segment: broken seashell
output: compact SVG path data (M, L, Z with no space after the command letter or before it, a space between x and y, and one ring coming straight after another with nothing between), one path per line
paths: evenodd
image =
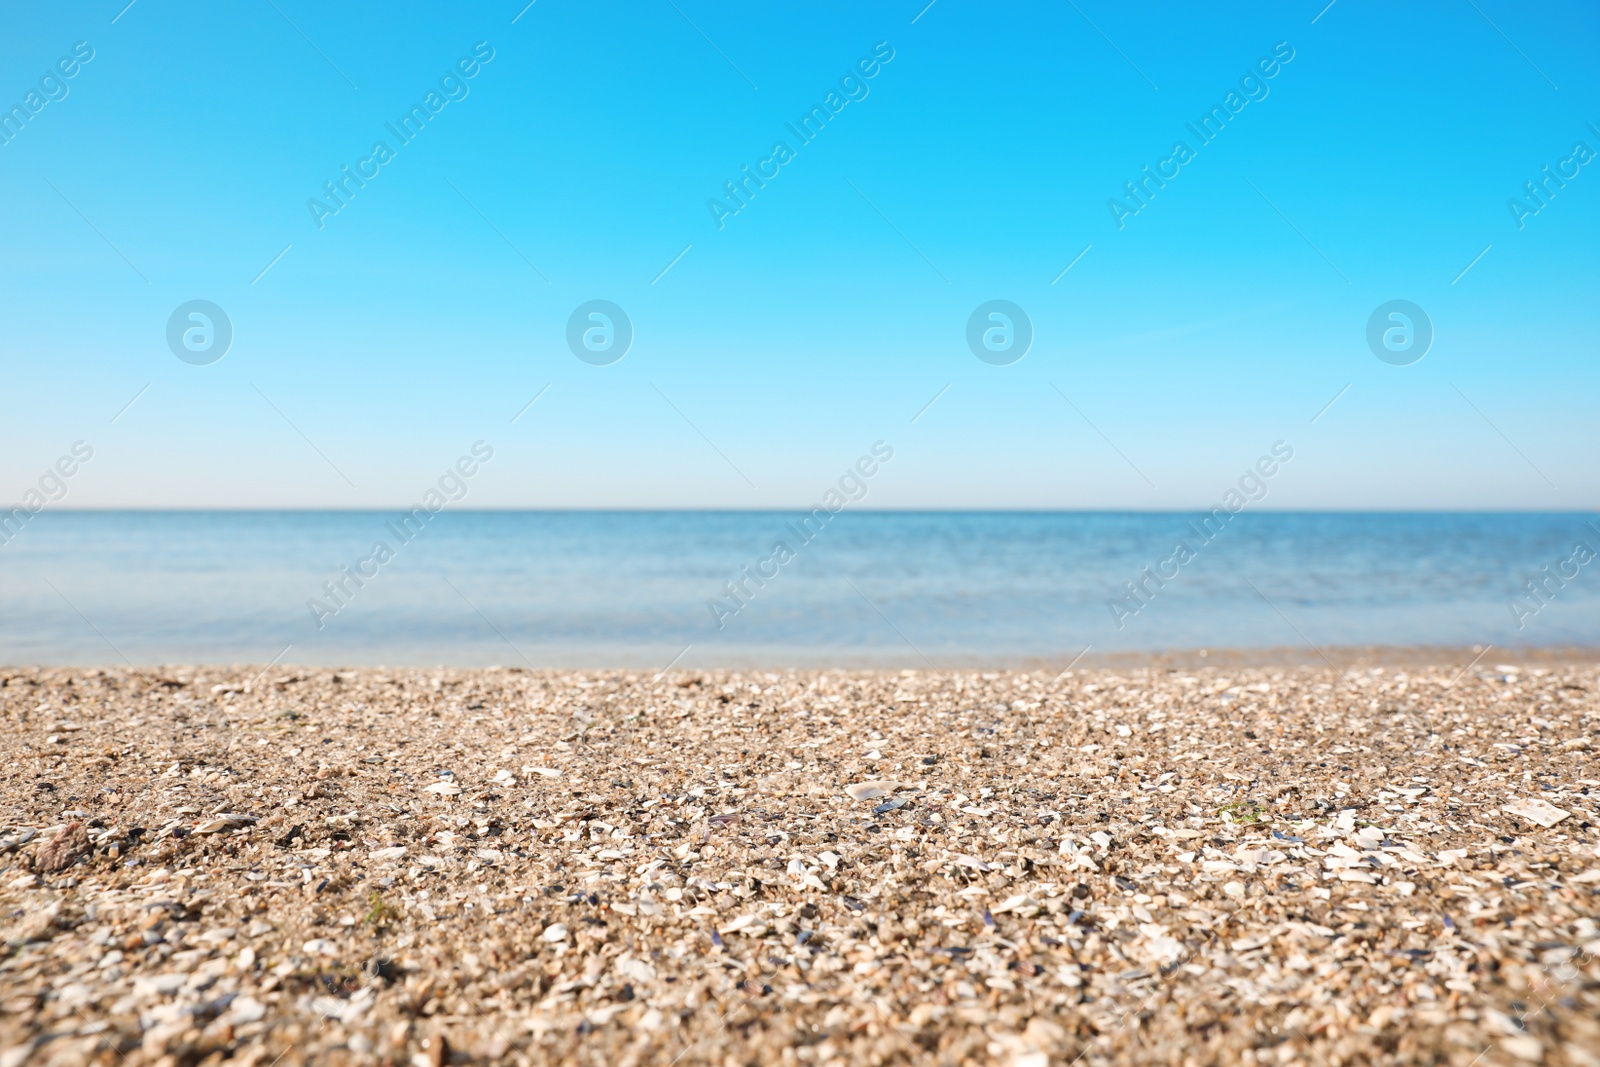
M845 791L851 798L859 801L872 800L885 796L903 787L903 783L891 780L874 780L853 784L846 787Z

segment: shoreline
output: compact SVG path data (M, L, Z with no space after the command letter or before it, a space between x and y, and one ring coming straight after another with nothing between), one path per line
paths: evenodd
M1001 671L1011 673L1059 672L1065 669L1142 669L1349 668L1462 669L1495 663L1547 667L1600 663L1600 646L1398 645L1356 645L1189 648L1126 651L1082 650L1051 655L1002 658L980 655L935 659L932 666L911 653L899 658L857 658L828 654L826 662L787 662L730 656L710 664L674 664L672 672L738 672L806 674L833 671L861 674L895 673L904 670L930 674L978 671ZM530 665L508 661L477 663L422 661L367 662L359 660L297 661L292 658L274 663L187 661L118 664L108 661L0 664L0 675L37 671L131 673L198 672L220 676L278 670L353 672L390 671L508 671L554 675L584 672L629 675L661 673L661 663L602 661Z
M1183 665L1172 661L1055 671L532 671L524 669L1 668L0 915L9 955L0 965L0 1063L60 1063L574 1063L1008 1064L1421 1062L1594 1065L1600 1025L1600 658L1535 664L1490 649L1473 669L1439 654L1422 666Z

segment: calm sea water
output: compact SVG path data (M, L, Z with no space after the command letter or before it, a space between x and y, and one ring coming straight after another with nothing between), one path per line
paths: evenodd
M681 665L876 665L1063 663L1091 645L1097 652L1374 644L1600 646L1600 559L1578 568L1574 544L1600 549L1594 514L1384 514L1242 513L1206 544L1183 513L842 513L805 544L790 513L443 512L409 543L394 535L397 514L381 512L43 512L0 552L0 663L220 663L407 664L664 667L677 656ZM1520 620L1508 605L1546 567L1578 573L1534 613L1529 599ZM1141 601L1121 598L1146 566L1175 575ZM747 567L773 574L738 605L724 590ZM323 589L346 566L372 576L336 599ZM1179 540L1194 553L1182 566L1169 561ZM393 554L385 563L370 556L380 540ZM794 558L772 557L781 540Z

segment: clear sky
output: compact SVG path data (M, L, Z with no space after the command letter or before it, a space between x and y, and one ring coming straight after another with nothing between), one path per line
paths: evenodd
M69 479L61 507L390 507L412 502L479 439L494 448L466 507L791 507L811 502L878 439L896 451L864 507L1185 508L1213 502L1280 439L1295 450L1263 507L1591 508L1599 497L1596 339L1600 153L1600 18L1591 4L1466 0L1398 5L1352 0L1224 5L927 2L748 5L695 0L434 4L96 1L8 6L0 48L0 105L9 110L0 157L0 504L17 499L81 439L94 451ZM992 299L1014 303L1032 324L1031 348L1007 366L979 360L967 343L969 317ZM1434 335L1421 361L1393 366L1368 347L1368 318L1392 299L1421 307ZM621 361L597 366L568 347L568 318L592 299L623 308L633 336ZM198 366L174 355L168 319L193 299L221 307L233 333L222 359ZM745 166L770 175L742 206L723 190ZM369 174L341 203L323 190L348 169ZM829 117L807 143L790 127L817 106ZM416 104L428 118L407 143L392 129ZM1190 127L1217 112L1209 143Z

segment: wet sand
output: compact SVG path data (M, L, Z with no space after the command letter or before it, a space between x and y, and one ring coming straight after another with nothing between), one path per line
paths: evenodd
M1592 658L1530 657L1512 664L1497 651L1303 665L1220 655L1055 671L545 673L517 670L0 670L4 773L0 781L0 1064L366 1063L801 1064L1401 1063L1600 1065L1600 671Z

